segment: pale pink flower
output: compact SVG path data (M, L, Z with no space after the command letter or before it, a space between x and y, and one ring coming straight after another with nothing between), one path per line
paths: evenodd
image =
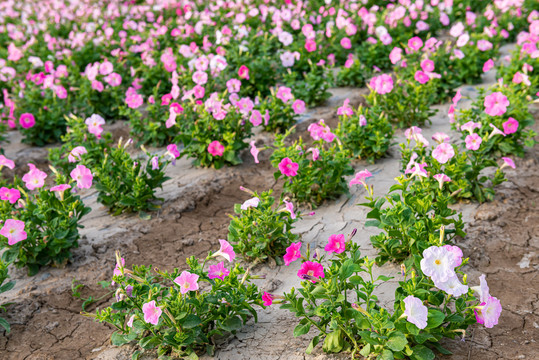
M359 126L362 127L367 125L367 121L366 117L362 114L360 115L359 116Z
M403 314L409 322L415 325L420 329L424 329L427 325L428 311L428 307L424 306L422 302L419 298L410 295L403 300L405 305L405 309Z
M468 121L467 123L461 125L460 128L461 131L468 131L471 135L475 129L478 129L482 127L482 124L479 122Z
M328 243L325 247L324 250L331 253L332 252L339 254L345 251L345 236L342 234L334 234L329 237Z
M280 86L276 94L276 98L280 99L281 100L285 103L286 103L290 100L293 99L293 96L290 88L284 86Z
M135 109L139 107L143 104L143 97L139 94L134 92L127 96L125 101L129 108Z
M511 117L509 117L509 119L503 123L503 125L504 133L507 135L515 133L517 131L519 126L519 122L515 119Z
M261 123L262 125L262 114L257 110L253 110L252 112L249 120L255 127L260 125Z
M419 164L420 163L416 163L413 165L413 169L411 171L411 177L417 176L419 177L423 177L427 178L428 176L428 174L425 168L427 165L427 163L423 163Z
M459 89L457 89L456 93L452 100L454 106L456 106L458 102L462 98L461 94L461 90Z
M478 49L481 51L487 51L493 48L493 44L487 40L481 39L483 40L478 40L477 45Z
M71 185L67 184L61 184L50 188L50 191L60 192L64 192L66 190L71 188Z
M432 135L432 139L436 141L438 143L442 143L449 140L450 138L448 135L442 132L437 132Z
M220 250L213 254L212 257L222 256L223 257L228 261L230 262L234 260L236 255L233 249L233 248L228 241L221 239L219 239L220 245Z
M351 186L357 184L362 184L363 186L367 186L366 183L366 179L373 176L372 175L366 168L365 170L358 172L353 179L349 182L349 186Z
M92 89L98 91L98 92L102 92L104 90L104 86L103 83L97 80L93 80L91 84Z
M458 297L468 292L469 288L468 286L461 283L455 273L455 276L451 277L451 278L444 282L435 282L435 286L448 294L453 296Z
M230 274L230 271L224 266L224 262L220 262L219 264L215 265L211 265L209 266L208 277L211 279L220 278L218 279L224 280L224 278Z
M302 243L300 242L296 242L298 243L293 243L286 249L286 253L283 257L285 265L289 266L291 262L293 262L301 258L301 249Z
M512 168L515 169L516 169L516 166L514 162L511 158L506 157L502 157L502 159L504 162L504 164L502 164L501 168L503 168L507 166Z
M4 166L8 167L10 169L14 169L15 165L14 161L11 160L7 158L3 155L0 155L0 169Z
M90 170L83 165L77 165L75 169L72 170L70 174L71 178L77 182L77 187L81 189L87 189L91 188L93 179L93 176Z
M126 324L129 327L133 327L133 323L135 318L135 315L132 315L128 320Z
M159 321L159 319L162 313L162 311L158 306L157 308L155 300L150 301L150 302L143 304L142 309L144 316L144 320L145 322L150 324L157 325Z
M47 176L48 175L44 172L38 169L32 164L28 164L30 171L23 176L22 179L25 183L26 187L30 190L33 190L37 188L41 188L44 184L44 181Z
M213 141L209 144L207 149L209 153L213 156L223 156L224 152L224 145L222 145L219 141L215 140L217 141Z
M101 126L105 124L105 120L99 115L98 114L94 114L85 120L85 124L88 126L88 130L91 134L95 135L98 139L101 138L101 134L103 130Z
M463 252L462 251L458 246L448 245L444 245L443 248L448 251L454 254L454 259L453 266L456 267L460 266L462 263Z
M489 122L489 126L493 129L490 135L489 134L489 138L493 137L495 135L501 135L505 137L507 135L504 132L497 128L494 124L490 123Z
M381 74L383 75L377 76L372 78L369 84L369 86L377 92L377 93L382 95L390 92L393 88L393 80L391 76L386 74Z
M251 207L252 207L256 208L259 204L260 203L260 199L258 197L254 197L252 198L247 200L240 206L241 210L246 210Z
M70 151L68 155L68 161L71 163L75 162L81 159L81 155L86 154L87 152L86 148L83 146L77 146Z
M479 278L480 282L479 286L472 287L472 289L477 296L479 296L480 302L482 303L487 301L490 296L489 292L489 288L487 283L486 280L486 275L482 274Z
M454 253L442 247L432 246L423 251L423 258L420 263L421 269L425 275L431 277L434 282L445 282L455 275L454 268L456 257Z
M294 207L293 203L286 200L282 201L285 203L285 210L289 212L290 214L291 219L296 219L296 215L294 211Z
M7 219L3 226L0 230L0 234L8 239L8 245L13 245L17 243L26 239L28 234L24 231L25 225L23 221L12 219Z
M338 108L337 113L337 115L341 115L352 116L353 114L353 109L350 107L348 105L350 101L348 98L344 100L343 106Z
M312 159L313 161L317 161L319 157L320 153L319 149L317 148L310 148L306 151L312 153Z
M466 147L469 150L474 150L472 151L478 150L482 142L482 138L477 134L473 133L474 134L467 135L465 139Z
M259 164L258 155L260 151L255 145L255 141L254 140L250 142L250 152L254 159L255 163Z
M324 279L325 275L323 266L319 263L309 261L305 261L301 266L297 273L298 277L309 280L313 283L315 283L317 278L322 277Z
M297 175L299 164L292 161L290 158L286 157L287 158L282 159L278 166L279 170L281 171L282 175L289 177L293 177Z
M15 204L17 201L21 196L20 191L16 189L12 189L4 187L3 187L1 188L0 189L0 199L3 200L9 201L11 204Z
M484 101L485 111L488 115L495 116L501 116L506 112L507 108L510 104L506 96L499 92L495 92L487 96L486 96Z
M194 274L187 271L183 271L180 275L174 279L174 283L175 283L180 286L180 290L181 294L184 294L190 291L195 291L199 289L198 283L199 275Z
M229 93L237 93L240 91L241 85L241 81L237 79L233 78L229 80L228 80L226 84L227 88Z
M452 145L447 143L441 143L432 151L432 155L439 163L444 164L452 158L455 154L455 153L454 149Z
M393 65L400 61L402 57L402 49L397 47L394 47L390 53L389 57L391 62Z
M437 174L432 177L439 182L439 188L442 189L444 183L446 182L450 182L451 180L447 175L443 174Z

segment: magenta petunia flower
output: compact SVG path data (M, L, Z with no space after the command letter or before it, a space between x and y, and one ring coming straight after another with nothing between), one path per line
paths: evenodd
M350 101L348 97L347 99L344 100L343 106L338 108L337 113L337 115L341 115L352 116L353 114L353 109L350 107L348 105Z
M220 250L213 254L212 257L222 256L223 257L228 261L230 262L234 260L236 255L233 249L233 248L228 241L221 239L219 239L220 245Z
M187 271L183 271L180 275L174 279L174 283L175 283L180 286L180 290L181 294L184 294L190 291L194 291L198 290L198 282L199 276L195 274L191 273Z
M343 37L340 42L341 46L345 49L350 49L352 45L351 40L347 37Z
M499 92L495 92L487 96L486 96L484 101L485 111L488 115L495 116L501 116L506 112L507 108L510 104L506 96Z
M382 75L374 77L370 80L369 86L377 93L382 95L390 92L393 88L393 80L391 76L386 74L382 74Z
M429 73L434 71L435 67L435 65L433 61L429 59L426 59L422 61L420 65L422 69L425 73Z
M317 49L317 45L315 41L316 40L311 39L307 39L305 43L305 48L307 51L308 52L312 52L316 50Z
M209 266L208 277L211 279L220 278L218 279L224 280L224 278L230 274L230 271L224 266L224 262L220 262L219 264L215 265L211 265Z
M23 240L27 239L27 234L24 230L26 224L22 221L13 219L7 219L3 226L0 230L0 234L8 239L8 245L13 245Z
M250 119L249 120L252 124L255 127L260 125L261 123L262 125L262 114L257 110L253 110L251 113Z
M263 304L264 306L268 306L272 305L274 298L275 297L271 294L266 292L264 292L262 296Z
M209 144L207 149L209 153L213 156L223 156L224 152L224 145L222 145L219 141L215 140L216 141L213 141Z
M33 190L37 188L41 188L44 184L44 181L47 176L48 175L44 172L38 169L34 165L30 163L28 165L30 169L30 171L23 176L22 179L25 183L26 187L30 190Z
M15 204L21 196L20 191L17 189L12 189L4 187L3 187L1 188L0 189L0 199L9 201L11 204Z
M298 260L301 256L301 249L302 243L300 242L296 242L298 243L292 243L286 250L286 252L284 256L283 255L284 262L286 266L289 266L291 262Z
M178 158L180 155L180 153L176 144L169 144L167 147L167 153L171 155L174 159Z
M364 186L366 186L366 179L373 176L372 175L366 168L365 170L358 172L353 179L349 182L349 186L351 186L357 184L361 184Z
M455 153L454 149L452 145L447 143L441 143L432 151L432 155L439 163L444 164L448 162L455 154Z
M292 177L296 176L298 171L299 165L298 163L293 162L290 158L286 157L286 158L282 159L278 166L278 167L281 172L283 176Z
M483 66L483 72L487 72L493 68L494 66L494 61L491 59L490 59L486 61Z
M504 133L507 135L515 133L518 129L519 125L519 122L515 119L511 117L508 117L510 118L501 125L503 125Z
M144 316L144 320L145 322L150 324L157 325L159 321L159 319L162 313L162 310L158 307L156 305L155 300L150 301L150 302L143 304L142 309Z
M345 251L345 238L343 234L334 234L329 237L328 243L325 247L324 250L331 253L332 252L339 254Z
M81 189L87 189L91 188L93 179L93 176L90 170L83 165L77 165L75 169L72 170L70 174L71 178L77 182L77 187Z
M420 263L421 269L425 275L431 277L434 282L445 282L455 274L454 269L456 261L456 257L454 253L442 247L432 246L423 251L423 258Z
M321 277L325 277L324 269L322 265L319 263L317 263L309 261L305 261L301 266L297 273L298 277L302 278L303 279L305 274L308 277L318 278ZM309 280L315 283L316 281L315 279Z
M64 192L66 190L71 188L71 185L67 184L61 184L50 188L50 191L60 192Z
M35 118L33 114L29 113L22 113L19 119L20 126L26 129L31 128L35 125Z
M502 310L501 302L497 298L490 296L486 301L480 304L479 308L474 309L476 319L479 324L484 324L486 328L491 328L498 324L498 320L501 314Z
M293 99L293 95L290 88L284 86L280 86L275 96L277 98L281 100L285 103L286 103L290 100Z
M467 135L465 139L466 148L469 150L474 150L472 151L478 150L482 142L482 139L478 134L474 133L473 134Z
M456 93L452 100L453 105L456 106L457 104L460 100L462 98L461 91L460 89L457 89Z
M423 41L418 37L416 36L408 40L408 45L412 50L416 51L420 49L423 45Z
M403 300L405 305L405 309L403 314L409 322L415 325L420 329L424 329L427 325L428 309L422 302L419 298L410 295Z
M249 69L244 65L242 65L238 70L238 75L240 79L244 79L249 80Z

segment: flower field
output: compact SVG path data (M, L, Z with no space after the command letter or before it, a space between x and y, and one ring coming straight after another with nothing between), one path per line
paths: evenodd
M2 1L0 13L0 359L413 359L534 359L539 351L539 214L539 137L539 3L531 0L487 0L207 1Z

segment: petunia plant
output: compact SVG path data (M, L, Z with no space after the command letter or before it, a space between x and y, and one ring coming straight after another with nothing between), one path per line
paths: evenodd
M386 115L379 107L375 106L368 108L360 106L355 110L348 106L348 99L346 99L343 106L338 109L339 121L335 134L341 141L351 155L360 159L364 159L371 163L385 155L392 143L394 130Z
M259 193L247 189L240 188L253 196L242 204L235 204L234 209L236 216L232 216L229 227L228 240L234 247L235 251L243 256L248 260L256 262L265 261L270 258L281 264L286 248L300 237L292 233L293 225L298 219L299 214L295 213L293 204L286 199L276 202L271 190Z
M295 337L305 335L313 329L317 334L312 339L306 351L310 354L318 344L322 344L322 350L328 353L351 352L353 358L360 355L366 358L379 359L408 358L418 360L435 359L434 350L446 355L451 353L439 343L444 338L465 337L467 328L476 322L490 328L497 324L502 309L499 300L490 295L484 274L480 279L480 285L472 291L467 282L467 275L460 270L467 262L459 248L432 246L424 250L423 254L416 254L411 266L402 269L392 309L380 306L376 288L392 278L382 275L374 277L375 261L361 255L358 245L351 241L355 231L347 238L342 234L331 235L324 250L307 251L304 255L295 248L293 261L301 259L301 266L297 276L302 280L298 290L294 288L283 296L264 293L265 305L281 303L281 308L289 310L300 320L293 332Z
M9 279L8 270L8 264L0 259L0 294L1 294L10 290L15 286L15 281L6 281ZM9 324L5 318L0 317L0 326L4 328L7 333L9 333L11 328ZM0 304L0 311L5 311L8 304Z
M4 249L2 256L3 261L13 264L18 267L27 267L29 275L35 275L40 267L48 265L64 266L71 256L71 249L78 247L80 220L84 215L90 212L90 208L84 205L79 196L73 192L74 188L88 188L92 181L90 171L82 165L73 170L70 179L55 170L55 181L57 185L50 188L46 187L44 183L47 174L37 168L33 164L29 164L30 171L23 176L22 181L16 177L10 187L3 187L0 191L0 218L3 222L0 231L0 248Z
M347 151L324 122L321 119L318 123L314 123L309 126L309 132L315 141L311 147L306 146L301 137L288 147L284 142L293 129L289 130L284 134L277 135L274 142L274 151L270 158L271 164L278 169L274 174L275 179L284 178L283 191L300 204L308 204L315 207L321 204L324 200L334 198L349 191L344 177L353 173Z
M205 352L210 354L214 352L214 337L236 332L251 318L257 321L256 306L263 307L260 293L257 286L250 280L260 278L251 274L238 264L229 263L236 257L232 247L226 240L221 240L221 249L215 253L210 252L202 262L193 256L187 259L187 270L175 269L171 272L163 271L144 266L133 266L132 270L125 268L125 261L118 253L113 279L117 286L114 302L105 308L97 310L95 314L85 313L85 315L110 324L118 330L112 335L111 340L114 345L121 345L135 340L141 349L157 349L158 356L170 355L197 359L197 353Z

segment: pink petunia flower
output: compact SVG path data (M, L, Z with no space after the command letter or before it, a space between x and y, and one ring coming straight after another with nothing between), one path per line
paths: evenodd
M50 188L50 191L60 192L64 192L66 190L71 188L71 185L67 184L61 184Z
M259 204L260 203L260 199L258 197L254 197L252 198L247 200L240 206L241 210L246 210L251 207L252 207L256 208Z
M370 87L377 93L382 95L391 92L393 88L393 80L391 76L386 74L381 74L383 75L377 76L372 78L369 84Z
M305 261L301 266L297 273L298 277L303 279L307 279L314 283L316 282L316 278L325 277L324 269L322 264L309 261Z
M482 142L482 139L478 134L474 133L473 134L467 135L465 139L466 148L469 150L474 150L472 151L478 150Z
M294 211L294 207L293 203L286 200L284 200L285 206L285 210L289 212L290 214L291 219L296 219L296 215Z
M365 170L358 172L353 179L349 182L349 186L351 186L357 184L362 184L363 186L367 186L365 180L370 177L372 177L372 174L366 168Z
M429 59L426 59L422 61L420 65L422 69L425 73L429 73L434 71L435 67L434 63L433 61Z
M162 311L158 306L157 308L155 300L150 301L150 302L143 304L142 309L144 316L144 320L145 322L153 325L157 325L159 321L159 319L162 313Z
M238 75L240 79L244 79L249 80L249 69L244 65L242 65L238 70Z
M298 243L293 243L286 249L286 253L283 257L285 265L288 266L293 262L301 258L301 249L302 243L300 242L296 242Z
M405 309L403 314L409 322L415 325L420 329L424 329L427 325L428 311L428 307L424 306L422 302L419 298L410 295L403 300L405 305Z
M390 53L389 58L392 64L394 65L399 61L401 60L402 56L402 49L397 47L394 47Z
M502 310L501 302L497 298L490 296L486 301L480 304L479 308L474 309L476 319L479 324L484 324L486 328L491 328L498 324L498 320L501 314Z
M443 184L446 182L450 182L451 180L447 175L443 174L437 174L433 176L434 179L438 181L440 190L443 188Z
M506 96L499 92L495 92L487 96L486 96L484 101L485 111L488 115L495 116L501 116L506 112L507 108L510 104Z
M292 177L296 176L298 172L299 164L292 161L290 158L286 157L287 158L282 159L278 166L278 167L281 172L283 176Z
M227 261L232 262L235 258L235 253L233 249L233 248L228 241L221 239L219 239L220 245L220 250L213 254L212 257L223 256Z
M452 158L455 154L455 153L454 149L452 145L447 143L441 143L432 151L432 155L439 163L444 164Z
M198 283L199 275L193 274L187 271L183 271L180 275L174 279L174 283L175 283L180 286L180 290L181 294L184 294L190 291L195 291L199 289Z
M271 294L266 292L264 292L262 296L263 304L264 306L268 306L272 305L274 298L275 297Z
M179 157L180 155L180 153L176 144L169 144L167 147L167 153L175 159Z
M420 84L424 84L428 82L430 78L429 77L427 74L422 71L419 70L415 72L414 79L420 83Z
M494 66L494 61L491 59L490 59L486 61L483 66L483 72L487 72L493 68Z
M307 39L305 43L305 48L307 51L308 52L313 52L317 49L317 45L314 39Z
M455 273L455 276L451 277L451 278L444 282L435 283L436 287L450 295L457 297L467 293L470 288L466 285L462 284L458 278Z
M456 267L460 266L462 263L463 252L462 251L458 246L448 245L444 245L443 248L448 251L453 253L454 255L454 259L453 266Z
M3 200L9 201L11 204L15 204L21 196L20 191L16 189L11 189L9 188L4 187L0 188L0 199Z
M456 106L458 102L459 102L462 97L461 94L461 90L459 89L457 89L456 93L452 100L454 106Z
M217 141L213 141L209 144L207 149L209 153L213 156L223 156L224 152L224 145L222 145L219 141L215 140Z
M35 118L33 114L29 113L22 113L19 119L20 126L26 129L31 128L35 125Z
M91 188L93 179L93 176L90 170L83 165L77 165L75 169L72 170L70 174L71 178L77 182L77 187L81 189L87 189Z
M38 169L32 164L28 164L30 171L23 176L22 179L25 183L26 187L30 190L33 190L37 188L41 188L44 184L44 181L47 176L48 175L44 172Z
M14 161L11 160L7 158L3 155L0 155L0 169L4 166L8 167L10 169L14 169L15 165Z
M412 38L408 40L408 45L412 50L416 51L419 50L423 46L423 42L418 36Z
M8 239L8 245L13 245L23 240L27 239L27 234L24 230L26 224L22 221L13 219L7 219L3 226L0 230L0 234Z
M300 114L304 113L306 107L304 101L299 99L296 99L292 105L292 109L294 110L295 114Z
M502 157L502 159L504 162L500 168L501 169L508 166L514 169L516 169L516 166L514 162L511 158L506 157Z
M208 276L211 280L212 279L218 278L222 280L230 274L230 271L224 266L224 262L220 262L219 264L215 265L210 265L209 267Z
M94 114L85 120L85 124L88 126L88 130L91 134L95 135L98 139L101 138L101 134L103 130L101 126L105 124L105 120L99 115L98 114Z
M345 236L342 234L334 234L329 237L328 243L325 247L324 250L331 253L332 252L339 254L345 251Z
M503 123L503 125L504 133L507 135L515 133L517 131L519 126L519 122L515 119L511 117L509 117L509 119Z

